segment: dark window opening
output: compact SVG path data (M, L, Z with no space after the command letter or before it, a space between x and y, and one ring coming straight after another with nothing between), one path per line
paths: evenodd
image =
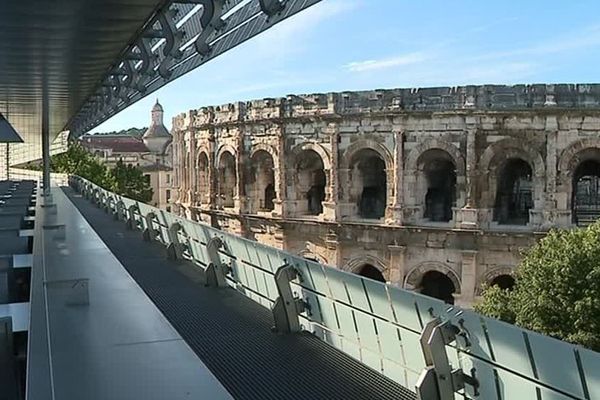
M274 200L276 199L274 165L273 157L267 151L259 150L252 157L249 172L247 175L247 183L246 191L250 199L250 207L249 212L254 213L259 210L264 211L272 211L274 208Z
M308 213L311 215L320 215L323 211L323 204L322 204L325 199L325 185L313 185L307 193L308 207Z
M386 282L384 277L380 270L375 267L374 266L369 264L364 264L366 265L362 266L358 272L358 275L375 280L381 282Z
M226 152L222 155L219 165L218 193L223 207L234 207L234 199L237 182L237 174L234 156L230 153Z
M572 212L573 218L573 222L580 226L587 226L594 222L600 218L600 163L593 160L589 160L581 163L577 168L573 177Z
M447 222L451 220L453 216L452 209L456 200L456 171L453 162L449 160L435 159L426 166L425 171L428 186L425 198L425 203L424 218L428 219L435 222Z
M374 150L366 149L359 152L355 157L358 157L355 173L359 173L362 187L358 204L358 210L360 217L370 219L377 219L382 218L385 214L387 190L387 179L385 163Z
M320 215L323 211L323 202L326 197L325 189L327 180L322 159L314 150L304 150L298 157L299 160L296 167L296 177L297 191L300 196L304 192L305 207L301 209L305 214L312 215Z
M264 196L264 209L268 211L272 211L274 208L274 200L276 197L275 189L273 184L269 184L265 189Z
M508 275L499 275L491 281L490 286L497 286L501 288L502 289L507 289L511 290L514 288L515 282L514 278L512 276Z
M422 279L420 287L421 287L420 293L427 296L439 299L449 304L454 304L454 299L453 294L456 290L455 286L451 279L446 275L437 271L430 271L425 273Z
M502 169L499 178L494 213L494 220L500 224L525 225L529 222L529 211L533 206L532 175L532 170L529 164L521 159L509 159Z

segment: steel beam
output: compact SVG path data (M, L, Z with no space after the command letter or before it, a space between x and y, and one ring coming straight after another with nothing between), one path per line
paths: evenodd
M317 3L322 0L252 0L245 2L241 0L174 0L158 11L154 19L133 43L123 53L122 60L117 60L106 74L101 85L95 93L91 95L65 128L78 136L100 124L133 103L150 94L168 83L279 23Z

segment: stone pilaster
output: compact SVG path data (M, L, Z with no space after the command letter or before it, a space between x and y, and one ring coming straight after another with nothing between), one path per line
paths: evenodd
M246 211L246 200L244 184L245 180L244 172L245 168L245 161L246 155L244 149L243 136L243 132L240 130L237 135L235 143L236 151L237 155L236 164L236 189L234 195L234 207L237 211L242 213Z
M388 224L403 225L404 187L403 188L404 167L404 135L402 131L395 131L394 134L395 141L394 156L395 171L387 171L388 174L392 174L394 175L392 199L387 215L386 221Z
M570 210L559 210L557 198L557 179L558 172L557 168L558 148L558 121L556 116L547 116L545 129L546 131L546 170L544 207L541 230L547 230L553 227L568 227L571 223L571 214Z
M196 136L197 132L196 129L191 129L190 132L189 150L191 164L190 173L190 188L189 186L190 194L190 204L194 205L201 200L196 195L197 193L198 180L197 171L197 152L196 147L197 143Z
M276 164L274 167L275 180L277 185L276 190L276 198L274 201L274 205L273 216L280 217L285 217L287 210L286 203L287 199L286 180L285 151L284 126L279 124L277 135L277 140L276 144L277 156Z
M337 167L339 164L339 127L337 123L329 123L324 133L329 135L331 152L331 164L332 166L329 172L329 186L327 196L323 205L323 215L325 220L330 221L336 221L338 217L339 187L339 177Z
M405 264L405 260L406 246L388 245L388 249L390 258L388 276L386 277L388 282L400 288L403 288L404 279L407 272Z
M328 254L327 260L329 264L340 268L342 267L343 263L341 244L338 237L337 233L333 230L329 230L325 237L325 243Z
M457 305L468 307L472 306L475 297L477 280L477 251L469 250L460 251L462 256L461 263L461 294L457 298Z
M466 133L467 139L466 149L465 184L466 197L464 207L454 209L454 219L456 227L462 229L479 229L479 221L478 219L479 211L477 203L477 184L478 180L477 165L476 142L477 132L476 123L476 119L472 117L466 117L466 121L467 129Z
M218 168L216 164L216 153L214 133L214 129L212 127L209 132L208 143L208 168L209 204L209 208L214 209L217 205L217 185L216 181Z

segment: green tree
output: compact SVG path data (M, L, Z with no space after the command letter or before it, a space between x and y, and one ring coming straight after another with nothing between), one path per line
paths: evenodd
M110 172L110 184L109 189L116 193L120 194L132 199L144 202L148 202L152 200L153 192L150 183L146 178L140 168L129 165L125 165L122 161L118 161L115 167Z
M68 150L64 153L52 156L51 161L51 170L54 172L69 174L75 174L87 179L108 190L110 181L107 168L89 153L77 142L74 142L69 145Z
M113 169L109 169L88 152L83 146L76 142L72 142L66 152L51 157L51 170L54 172L78 175L106 189L138 201L147 202L151 201L153 192L149 182L144 175L142 170L137 167L129 165L125 165L120 160Z
M476 310L492 317L498 318L541 333L584 346L596 351L600 350L600 221L584 229L562 230L553 230L528 251L516 271L515 276L516 285L512 291L501 290L498 286L485 289L482 302L476 305Z

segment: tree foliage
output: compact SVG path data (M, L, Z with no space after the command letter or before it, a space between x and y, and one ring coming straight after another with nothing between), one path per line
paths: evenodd
M501 319L538 332L587 347L600 352L600 221L584 229L562 230L553 230L526 253L515 274L516 285L512 291L502 290L496 286L485 289L483 301L476 306L476 310L490 316Z
M152 200L153 191L149 182L144 175L140 168L129 165L124 165L123 161L118 161L114 169L111 170L111 175L110 190L129 198L144 202L148 202Z
M51 161L51 168L53 172L72 174L78 175L106 189L135 200L145 202L149 202L152 198L153 192L141 169L128 165L124 165L120 160L113 169L109 169L88 152L78 143L71 143L67 152L52 156Z

